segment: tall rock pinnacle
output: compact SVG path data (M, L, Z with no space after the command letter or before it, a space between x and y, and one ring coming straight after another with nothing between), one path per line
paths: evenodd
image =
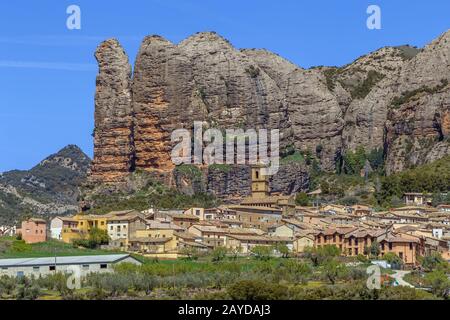
M131 99L131 66L123 49L117 40L109 39L99 45L95 54L99 67L99 71L96 81L95 108L94 153L94 159L92 164L90 177L91 181L114 182L119 180L134 168L133 129L133 121Z

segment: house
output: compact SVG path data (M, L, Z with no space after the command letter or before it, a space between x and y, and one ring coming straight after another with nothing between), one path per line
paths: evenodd
M427 205L431 205L432 201L432 194L426 193L416 193L413 192L409 193L404 193L403 198L406 205L413 205L418 206Z
M107 229L107 225L108 215L92 215L78 214L72 217L76 222L76 227L63 227L61 233L61 238L63 242L70 243L78 239L82 239L86 237L93 228L97 228L106 231Z
M320 206L319 212L320 214L329 215L342 214L344 215L348 213L346 207L342 205L332 204L328 204L321 207Z
M219 209L219 216L218 216L220 220L224 219L233 220L237 220L237 215L236 210L233 210L229 208L226 206L221 206L217 209Z
M136 237L129 240L129 250L137 252L144 254L163 254L169 252L167 251L174 252L177 245L173 246L174 242L172 237L157 238L145 237Z
M137 211L133 210L128 210L126 211L121 211L111 212L108 214L107 225L107 229L108 235L111 240L116 242L116 245L113 247L117 247L126 249L128 246L128 240L135 236L137 230L146 229L146 221L143 214Z
M302 222L309 224L313 224L316 225L321 224L321 220L326 216L321 214L312 212L303 212L300 216L302 220Z
M446 212L450 213L450 205L446 204L440 204L442 205L438 205L437 208L438 210L442 212Z
M345 234L344 239L344 254L347 256L357 256L360 254L365 255L369 255L364 251L368 248L375 242L377 242L380 237L387 234L388 230L378 229L380 230L373 229L369 229L359 228L349 233Z
M173 223L179 226L184 228L188 228L192 225L200 222L200 217L198 216L186 214L174 214L171 216L172 218Z
M227 234L225 241L225 247L228 249L236 250L241 253L246 254L250 253L252 249L256 246L265 246L286 245L291 252L293 248L293 239L285 237L272 237L264 235L257 235Z
M132 251L137 251L146 254L153 254L176 253L178 245L178 238L175 233L181 229L175 229L162 225L158 227L154 224L152 227L147 229L141 230L136 230L135 236L129 239L129 249Z
M45 220L36 218L31 218L27 220L21 222L21 228L17 230L17 233L21 235L22 239L27 243L34 243L45 242L47 239L47 224Z
M349 224L353 224L355 221L355 217L345 214L336 214L331 216L327 219L329 219L331 223L336 224L340 224L344 225Z
M205 213L205 209L203 208L191 208L184 211L183 214L187 215L194 216L198 217L200 221L206 220ZM209 215L208 217L210 217Z
M302 232L295 235L293 243L293 252L300 253L306 252L305 251L305 249L314 247L314 236L312 233L306 232Z
M291 237L294 237L295 232L293 228L286 224L281 224L279 225L275 225L274 228L270 228L269 233L272 236Z
M258 228L263 230L267 230L269 226L275 223L279 223L282 218L282 210L277 208L261 206L251 206L237 205L233 205L229 207L237 212L237 220L243 222L242 226L246 228Z
M417 262L417 257L420 253L420 242L418 239L399 236L397 235L389 235L379 241L380 244L381 256L383 256L388 253L393 253L399 256L402 260L405 265L415 265Z
M314 243L316 247L319 247L329 245L334 245L339 248L341 252L344 252L344 239L345 235L352 232L357 229L354 227L343 227L341 228L329 228L322 231L318 231L315 235L315 241Z
M315 246L318 247L329 245L333 245L339 248L342 254L348 256L356 256L360 254L364 254L364 248L368 247L382 235L388 231L381 229L368 229L349 226L350 227L344 227L330 228L323 231L316 232L315 237Z
M349 213L356 216L361 217L367 216L371 214L372 213L372 209L369 206L357 204L348 208Z
M188 228L188 232L201 239L201 243L211 247L225 246L226 235L260 235L264 233L263 231L258 229L244 228L233 228L221 227L214 225L210 225L196 224Z
M0 275L13 276L34 276L36 277L54 274L58 272L67 273L79 272L80 276L84 276L90 273L112 272L112 266L121 263L132 263L137 265L141 265L141 262L127 254L117 254L113 255L103 255L81 256L54 257L36 258L2 259L0 259Z
M184 249L193 248L201 252L205 252L209 250L211 248L206 245L202 243L202 241L201 237L195 235L188 232L175 232L174 234L178 241L178 245L177 248L178 252L182 251Z
M188 228L188 232L202 239L201 242L206 245L210 247L215 247L224 245L226 235L229 230L228 228L221 228L216 226L208 225L195 224Z
M205 209L204 210L204 219L207 220L213 220L217 219L220 212L221 211L217 208L207 208Z
M53 218L50 223L50 234L51 238L58 240L62 240L62 235L63 229L76 229L77 227L78 222L77 220L70 217L58 217L60 216Z
M222 219L220 220L219 220L221 224L225 225L229 228L241 228L243 224L243 222L235 219Z

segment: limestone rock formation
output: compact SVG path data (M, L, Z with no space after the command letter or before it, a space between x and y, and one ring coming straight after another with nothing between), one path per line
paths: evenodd
M432 161L449 153L448 136L450 128L449 101L449 45L450 30L423 49L417 49L409 46L386 47L366 55L343 67L317 67L305 70L267 50L246 49L236 50L230 42L213 32L197 33L176 45L159 36L149 36L144 39L137 56L133 75L126 55L116 40L109 40L101 44L96 53L99 66L96 95L95 155L90 177L93 181L113 183L124 179L129 172L140 169L152 172L165 181L190 193L200 190L218 194L245 195L248 190L241 190L247 182L243 169L235 168L227 173L201 169L201 181L190 186L186 176L177 171L170 158L172 144L170 137L173 130L181 128L192 129L194 121L202 121L205 128L255 128L280 129L281 152L294 149L308 151L316 157L323 171L334 171L345 153L362 145L368 151L381 148L385 150L387 172L391 173L420 163ZM276 189L286 194L307 188L308 178L303 168L285 169L271 180Z
M127 56L117 40L111 39L100 44L95 54L99 67L96 83L95 106L94 152L94 157L90 177L91 181L110 182L118 182L134 168L133 115L131 103L131 67Z

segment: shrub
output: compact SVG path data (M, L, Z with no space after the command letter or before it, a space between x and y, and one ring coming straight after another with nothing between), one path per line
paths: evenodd
M443 298L447 298L449 296L450 288L450 281L446 273L440 270L436 270L427 274L425 277L425 282L429 285L431 286L432 293L439 297Z
M227 249L224 247L216 247L211 253L211 257L213 262L219 262L225 259L227 254Z
M271 258L273 250L273 247L271 246L256 246L251 249L251 252L257 259L262 260L267 260Z
M307 206L311 203L310 202L308 195L304 192L299 192L296 196L295 200L298 205L303 206Z
M288 291L286 287L282 285L263 282L264 281L250 280L243 280L237 282L229 287L227 290L228 295L234 300L282 300L287 299L288 295L287 294Z

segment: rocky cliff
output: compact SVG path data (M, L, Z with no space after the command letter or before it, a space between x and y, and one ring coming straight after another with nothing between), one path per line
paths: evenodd
M78 200L79 192L78 187L85 181L88 169L91 161L77 146L69 145L58 152L46 158L30 170L21 171L17 170L7 172L0 174L0 224L3 222L10 223L15 221L25 215L41 215L44 217L73 213L78 210Z
M116 40L107 40L98 47L96 57L99 63L95 106L95 153L90 181L113 183L121 180L136 169L150 171L164 178L167 183L178 187L190 185L182 178L170 159L171 144L170 137L172 130L180 128L192 129L194 121L202 121L205 128L258 128L280 129L281 151L304 150L315 156L322 170L334 171L345 153L361 145L368 151L384 147L387 173L395 172L410 166L437 159L450 152L448 138L450 118L449 111L449 73L450 30L424 48L418 49L409 46L386 47L366 55L343 67L317 67L305 70L269 51L252 49L238 50L225 39L214 33L197 33L177 45L159 36L149 36L144 39L139 51L132 76L127 56ZM245 183L242 168L237 167L227 172L203 171L197 187L220 195L235 194ZM307 167L303 166L296 173L290 168L281 170L284 182L272 178L274 188L284 193L307 189Z

